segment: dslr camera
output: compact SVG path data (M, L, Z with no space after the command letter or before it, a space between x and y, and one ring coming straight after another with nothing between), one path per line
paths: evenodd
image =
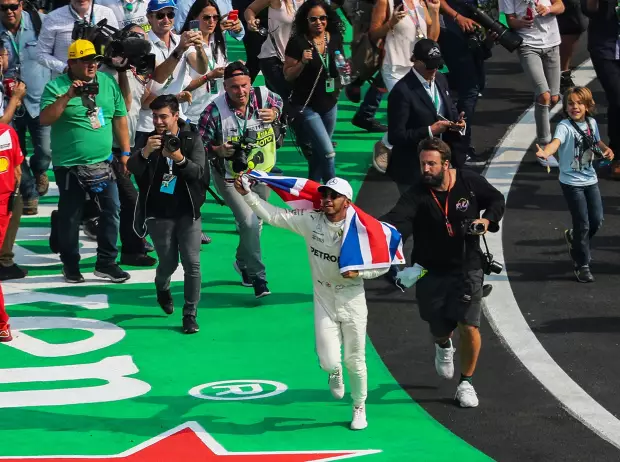
M482 263L482 267L484 274L489 275L492 273L499 274L503 271L503 265L495 260L493 256L489 251L485 237L482 234L482 237L485 247L486 252L482 252L483 256ZM461 223L463 231L465 235L479 235L484 232L484 225L481 223L475 223L473 219L466 219Z
M162 148L167 150L168 152L173 153L181 148L181 143L180 138L173 134L169 131L168 131L162 135Z
M90 96L94 96L98 94L99 92L99 86L97 82L88 82L90 83L86 83L80 87L78 87L75 89L77 96L81 96L83 95Z
M248 156L257 146L256 142L257 140L255 132L247 130L238 141L232 141L230 142L234 150L232 157L231 155L232 168L235 173L239 173L247 171L249 166L248 160ZM262 152L258 152L252 157L255 164L260 163L264 160Z

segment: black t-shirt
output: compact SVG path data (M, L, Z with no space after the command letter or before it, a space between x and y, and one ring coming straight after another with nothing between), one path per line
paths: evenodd
M173 194L164 193L160 190L164 175L170 172L167 160L161 153L157 153L156 168L153 179L146 206L146 216L160 218L175 218L187 215L193 216L194 212L189 192L186 183L177 176L176 183ZM177 168L173 163L173 173L174 175Z
M479 219L481 210L485 210L483 217L490 221L489 231L494 232L499 229L498 224L504 214L505 202L503 195L487 182L485 178L474 172L463 170L457 170L456 182L450 192L433 191L440 205L435 201L429 187L419 182L402 195L395 207L380 220L393 224L402 233L404 242L409 235L413 235L414 245L412 256L412 263L417 263L429 270L442 271L451 271L459 269L481 269L480 237L467 235L461 225L465 219ZM454 236L449 235L444 214L446 201L448 199L448 217Z
M313 49L313 58L304 68L300 74L292 83L293 90L291 100L294 106L302 107L305 103L317 78L317 74L321 71L321 76L319 79L314 92L308 106L315 111L322 113L329 111L336 105L339 94L339 89L329 93L326 92L327 73L324 69L321 59L315 47L303 36L294 36L289 40L284 54L294 59L300 61L303 55L303 51L307 49ZM338 50L343 54L343 46L342 37L338 34L331 34L328 45L329 65L329 76L335 79L336 88L340 88L340 80L334 57L334 52Z

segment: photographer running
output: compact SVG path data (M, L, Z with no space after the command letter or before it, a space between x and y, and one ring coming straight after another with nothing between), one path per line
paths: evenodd
M170 286L171 276L178 267L179 253L184 271L184 286L183 329L186 334L196 333L199 329L196 319L196 308L200 298L201 283L200 264L201 230L200 209L206 198L206 189L209 183L209 169L205 167L205 150L197 134L191 130L188 124L179 119L179 101L172 95L160 95L150 103L155 130L151 133L144 148L134 153L128 161L128 168L134 175L140 191L139 202L134 219L134 226L141 235L145 234L147 226L159 259L155 280L158 303L166 314L172 314L174 309Z
M235 269L242 277L242 284L247 287L253 287L257 299L270 294L267 286L265 268L261 257L260 234L261 227L259 218L234 190L234 179L249 169L254 169L269 172L276 163L276 138L272 124L278 120L282 109L282 99L264 87L251 87L250 72L242 62L237 61L228 65L224 72L224 85L225 93L217 97L203 112L198 125L205 147L209 153L216 156L212 162L215 183L225 202L232 209L239 231L240 240L234 265ZM263 184L257 184L252 188L261 198L266 199L268 195L268 188Z
M458 327L461 345L461 376L455 397L462 407L478 407L478 399L472 384L472 380L481 346L479 327L482 308L482 292L484 273L499 272L502 266L492 260L492 256L483 254L480 247L479 237L488 231L497 232L506 205L503 195L478 174L470 170L458 170L450 168L451 151L448 145L438 138L427 138L418 145L422 181L402 195L395 207L380 220L393 224L401 233L404 240L413 233L414 245L411 260L412 265L416 263L427 269L428 273L417 282L416 294L421 318L429 324L431 332L435 339L435 368L440 377L451 379L454 374L452 338L454 330ZM479 219L482 209L485 213Z

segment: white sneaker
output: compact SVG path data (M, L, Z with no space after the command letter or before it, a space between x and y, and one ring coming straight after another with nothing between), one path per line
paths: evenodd
M373 150L373 166L379 173L385 174L388 166L391 153L391 149L385 146L381 140L375 143Z
M329 375L329 381L328 381L330 389L332 396L336 399L343 399L345 391L341 368L333 373Z
M353 416L352 421L350 427L353 430L362 430L367 428L368 424L366 419L365 406L361 405L362 406L353 406Z
M435 343L436 354L435 357L435 367L438 375L445 379L452 379L454 375L454 367L453 358L455 350L452 346L452 342L450 338L450 346L447 348L442 348L437 344Z
M477 407L479 403L475 390L472 384L466 381L462 381L458 386L456 392L455 399L459 401L461 407L466 408L470 408Z

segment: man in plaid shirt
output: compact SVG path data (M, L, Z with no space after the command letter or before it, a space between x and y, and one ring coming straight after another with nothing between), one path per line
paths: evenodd
M242 284L247 287L253 287L257 299L270 294L267 286L265 268L261 258L260 235L260 220L234 189L234 180L245 171L253 169L269 172L274 166L276 161L276 138L272 124L279 119L283 105L281 97L264 87L252 87L250 72L242 62L236 61L226 67L224 75L224 84L225 92L208 105L200 118L198 126L206 150L211 155L215 184L226 203L232 210L239 229L240 241L237 251L234 268L242 276ZM259 196L266 200L269 192L264 184L257 184L252 188Z

